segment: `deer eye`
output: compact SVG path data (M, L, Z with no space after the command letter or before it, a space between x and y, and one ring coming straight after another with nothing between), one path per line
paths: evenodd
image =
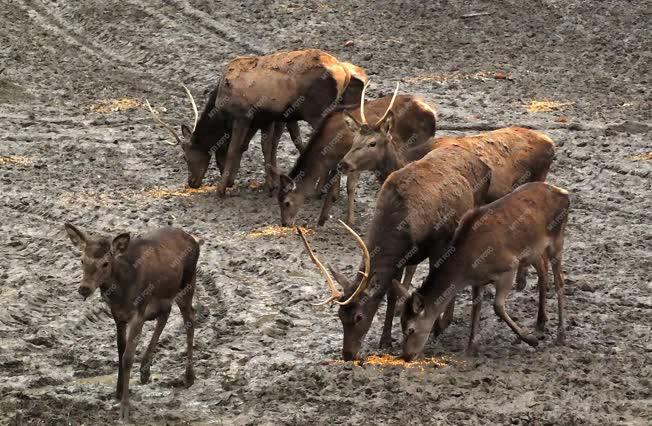
M356 313L354 317L354 323L356 323L360 322L363 318L363 314L361 313Z
M285 207L290 207L291 204L290 201L285 201L284 203Z
M108 267L109 263L110 262L105 262L102 264L102 268L104 268Z
M373 141L369 143L369 147L375 147L376 145L376 141Z
M414 329L413 327L409 327L406 332L406 335L409 336L413 334L415 330Z

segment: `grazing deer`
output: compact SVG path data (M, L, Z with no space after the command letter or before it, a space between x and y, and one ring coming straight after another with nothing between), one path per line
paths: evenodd
M424 143L406 143L396 138L391 130L395 124L395 119L391 113L387 116L385 125L369 129L357 122L354 116L346 116L348 127L356 134L351 150L342 159L342 169L350 173L366 170L376 171L380 176L386 176L412 162L421 158L434 149L450 146L459 146L474 153L492 169L491 182L487 196L487 202L494 201L507 194L520 185L528 182L545 181L554 156L555 143L546 135L529 129L516 127L506 128L470 136L432 138ZM517 288L522 290L526 283L526 264L517 273Z
M337 167L341 159L351 148L355 135L345 123L348 113L360 121L372 120L379 123L386 115L391 114L393 118L391 134L395 140L406 141L417 144L427 140L435 133L437 116L435 110L417 97L404 95L396 96L396 91L393 96L372 100L349 112L334 111L325 119L321 127L313 133L304 151L298 158L289 174L279 174L280 186L278 201L281 213L281 225L286 226L292 225L306 198L313 193L320 183L328 194L324 201L318 224L323 225L327 219L334 196L339 189L339 177L343 172ZM358 180L358 172L347 173L347 186L348 204L346 221L350 226L354 221L355 188Z
M351 281L335 269L331 269L333 279L324 268L315 262L329 284L333 296L324 303L335 302L340 304L339 314L344 330L342 355L345 360L356 359L363 338L368 331L381 301L389 289L386 317L380 343L381 347L391 347L391 330L396 300L396 295L391 285L393 279L398 279L406 265L416 265L428 256L432 268L440 262L459 221L465 212L484 203L491 176L490 168L474 154L460 147L452 146L433 151L420 160L416 161L393 173L386 179L379 192L374 216L368 232L363 258L364 269ZM343 293L335 288L335 280L343 287Z
M438 268L432 269L422 286L407 298L401 318L401 323L404 336L403 349L403 359L410 361L421 354L432 326L458 292L469 285L473 288L473 301L468 351L475 352L482 298L480 291L483 286L493 282L495 289L494 311L517 335L521 340L532 346L537 346L539 340L534 336L528 335L510 318L505 309L505 301L511 289L518 265L524 263L534 265L539 273L540 309L537 327L541 332L545 326L545 293L547 286L547 265L551 262L558 299L558 329L557 344L563 344L565 336L562 261L562 253L570 199L567 191L542 182L535 182L525 184L497 201L470 211L461 220L451 246L454 253ZM397 291L406 291L400 286L395 286Z
M275 164L278 141L284 128L283 123L289 123L289 131L296 145L298 138L297 120L307 121L313 129L318 128L325 116L338 105L354 104L368 79L363 69L352 64L339 61L328 53L315 49L307 49L254 57L238 57L227 64L217 86L212 92L200 117L196 120L192 131L186 126L182 126L183 142L170 127L166 126L183 148L189 172L188 184L192 187L199 186L207 170L213 151L222 174L222 181L218 186L218 194L224 195L227 186L232 186L239 168L242 154L246 149L250 140L259 128L265 132L262 138L266 172L266 182L271 188L275 183L269 171Z
M195 285L196 266L200 251L197 239L179 229L165 228L131 240L130 233L123 233L112 239L104 237L93 238L72 224L66 223L65 229L70 239L81 251L81 264L83 275L78 291L85 300L98 288L110 309L117 328L117 342L119 365L116 397L121 400L120 417L126 421L129 415L129 379L136 349L144 322L155 319L157 323L149 345L141 361L140 376L141 383L148 383L150 376L150 365L159 338L166 324L173 303L177 304L183 317L187 340L187 361L185 373L185 382L188 387L194 382L193 357L193 347L195 315L192 303Z

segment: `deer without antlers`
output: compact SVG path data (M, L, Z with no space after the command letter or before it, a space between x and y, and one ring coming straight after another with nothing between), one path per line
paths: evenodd
M199 243L194 237L179 229L166 228L132 239L128 233L121 234L112 239L104 237L92 237L72 224L66 223L65 229L73 244L81 250L81 256L83 277L78 292L86 299L99 288L103 298L110 308L117 330L117 344L119 365L116 396L121 402L120 417L127 422L129 415L129 378L144 321L156 319L157 323L150 342L141 362L140 373L140 383L148 383L150 376L150 365L160 336L167 322L173 302L177 304L184 320L187 340L187 361L184 381L188 387L194 382L193 349L195 314L192 305L195 283L196 266L199 255Z
M538 345L538 339L525 333L509 316L505 309L505 301L511 289L518 264L534 264L539 274L540 305L536 328L542 332L547 318L545 312L545 294L547 286L547 266L551 262L558 299L558 343L562 344L565 338L564 317L563 279L561 261L570 201L568 191L540 182L533 182L522 186L499 200L469 212L461 220L452 243L455 251L441 267L431 271L422 286L407 298L401 321L404 336L403 356L408 362L421 354L432 325L456 294L466 286L473 286L473 300L468 351L474 352L479 325L482 298L479 289L492 282L496 290L494 305L495 312L514 332L520 339L532 346Z

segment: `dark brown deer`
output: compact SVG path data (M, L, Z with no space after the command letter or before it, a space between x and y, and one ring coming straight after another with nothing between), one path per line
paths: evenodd
M570 199L567 191L542 182L536 182L523 185L499 200L469 212L461 220L452 244L453 252L440 268L432 269L423 285L407 299L401 320L404 337L403 356L409 362L421 354L432 326L458 292L470 285L473 290L472 322L468 350L473 353L478 331L482 298L480 289L491 282L495 288L494 310L497 316L506 322L521 340L532 346L538 346L538 337L529 335L510 318L505 309L505 302L511 288L519 264L531 264L536 267L540 280L540 300L544 302L543 317L540 308L536 327L541 331L545 326L545 297L548 263L551 263L558 297L558 344L564 344L564 305L562 265L562 253Z
M393 279L399 279L402 271L408 265L415 265L428 257L432 266L440 262L459 221L465 212L484 203L491 178L490 168L474 154L460 147L452 146L433 151L421 159L393 173L386 179L379 192L374 216L368 232L364 253L369 253L368 259L364 254L362 265L369 263L369 267L359 268L363 271L350 281L335 269L331 270L334 280L330 278L330 283L336 281L344 288L343 293L331 285L332 296L329 301L347 302L339 307L339 316L344 328L342 356L346 360L356 359L363 338L369 329L381 301L389 289L386 317L380 343L381 347L391 346L391 332L396 296L391 285ZM324 275L325 269L315 262Z
M172 131L176 140L182 144L189 172L189 186L195 187L199 186L206 172L213 152L222 173L222 181L218 186L218 194L224 195L227 186L232 186L239 167L241 157L249 142L258 129L264 129L263 142L268 184L274 186L274 181L268 172L275 163L276 148L283 129L282 123L290 123L290 133L298 135L297 120L307 121L313 129L318 128L325 116L333 109L342 104L354 104L359 97L367 80L364 70L352 64L339 61L328 53L315 49L307 49L254 57L239 57L229 62L226 66L217 87L213 90L203 111L192 131L186 126L181 127L185 142Z
M136 349L144 322L156 319L157 323L148 347L141 361L140 374L140 383L148 383L150 376L150 365L159 338L167 322L173 302L177 304L183 317L187 340L187 361L185 373L185 382L188 387L194 382L193 357L193 347L195 315L192 303L195 285L196 266L200 251L198 241L192 236L179 229L165 228L131 240L130 233L123 233L112 239L105 237L92 237L73 225L66 222L65 229L72 242L81 250L81 264L83 275L78 291L85 300L99 288L103 299L108 304L117 328L117 343L119 366L116 397L121 401L120 418L126 421L129 415L129 379Z
M342 169L350 173L365 170L375 171L381 176L386 176L411 162L419 159L434 149L450 146L459 146L474 153L492 169L492 177L487 199L488 203L498 199L524 183L545 180L554 157L555 144L548 136L536 131L519 127L506 128L470 136L432 138L424 143L406 143L396 138L391 131L395 121L391 113L387 117L385 126L373 129L367 129L356 121L354 117L347 117L347 123L356 135L352 148L341 161ZM525 285L526 267L522 267L517 276L517 288L523 289Z
M280 189L278 193L278 201L281 213L281 225L286 226L292 225L306 198L314 193L321 183L327 195L317 224L323 225L327 219L335 193L339 188L339 176L343 173L337 166L341 159L351 148L355 135L345 123L345 118L349 113L358 120L362 120L360 107L350 111L334 111L325 119L321 127L313 133L304 151L298 158L289 174L280 174ZM370 121L377 122L389 113L393 117L391 134L394 139L417 144L427 140L435 133L437 116L435 110L415 96L400 95L392 102L393 97L385 97L365 103L363 112ZM347 185L348 205L346 222L353 225L354 219L355 190L358 173L347 173Z

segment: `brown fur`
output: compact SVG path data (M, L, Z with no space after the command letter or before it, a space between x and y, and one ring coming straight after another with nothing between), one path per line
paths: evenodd
M459 147L447 147L431 152L422 159L412 163L390 175L383 185L379 193L374 217L368 232L367 246L371 256L371 269L375 284L366 289L365 293L346 306L341 306L339 314L344 326L343 358L353 359L359 350L362 339L367 332L383 297L391 286L392 280L400 278L401 272L407 265L414 265L429 257L432 264L439 260L453 235L458 222L465 212L483 203L490 183L491 170L475 155ZM391 329L396 299L394 291L390 291L381 341L381 346L391 346ZM345 297L349 296L357 286L359 278L352 283L340 276L338 280L345 289Z
M563 292L563 277L561 271L561 263L565 229L570 201L568 192L542 182L533 182L524 185L500 199L466 214L457 229L453 243L456 252L439 268L431 271L421 288L410 297L403 312L402 325L406 338L404 342L404 357L409 361L420 354L433 323L459 291L470 284L474 290L471 335L469 341L469 350L475 345L475 337L479 329L479 313L482 300L479 289L490 282L496 286L495 311L522 340L533 346L537 345L536 337L527 335L505 312L505 300L511 288L519 264L534 264L539 274L540 304L537 328L542 331L547 318L545 314L545 290L547 286L547 262L551 261L558 295L558 343L563 343L564 337Z
M127 421L129 413L129 377L144 321L157 319L156 329L141 362L141 383L149 382L151 361L160 335L167 321L172 305L177 304L183 317L187 336L187 361L185 379L188 386L194 382L194 370L192 364L195 314L192 305L195 282L196 266L199 255L199 244L195 238L179 229L164 228L133 239L126 232L113 239L89 237L85 232L67 223L65 229L73 243L81 249L83 277L78 292L86 299L98 288L109 307L116 325L119 366L116 397L121 400L121 418Z
M341 173L337 169L337 165L352 146L354 135L345 122L344 117L348 113L360 121L360 108L345 112L336 111L330 114L319 129L311 137L304 152L300 155L288 176L281 176L282 180L278 198L281 214L281 221L283 225L291 224L301 208L306 197L316 192L318 185L331 190L324 203L318 224L323 224L327 217L329 208L335 191L339 190L339 177ZM433 135L436 127L436 115L433 109L418 98L402 94L396 98L393 108L396 117L396 125L391 132L397 140L409 140L413 143L422 143ZM378 120L388 108L391 96L365 102L365 114L369 120ZM347 222L353 222L353 212L354 186L347 184L349 203ZM347 179L357 180L356 175L347 173ZM332 176L326 179L330 171Z
M239 167L241 156L257 129L266 129L263 151L265 155L269 186L274 183L269 170L275 166L276 150L282 131L279 123L305 120L314 128L318 128L325 117L345 99L360 95L367 78L361 68L338 60L328 53L315 49L308 49L298 51L280 52L265 56L236 58L226 66L216 90L205 108L190 141L190 146L207 154L198 158L190 181L194 185L200 182L208 166L207 155L216 150L216 159L223 175L223 181L217 192L223 195L227 186L232 184Z

